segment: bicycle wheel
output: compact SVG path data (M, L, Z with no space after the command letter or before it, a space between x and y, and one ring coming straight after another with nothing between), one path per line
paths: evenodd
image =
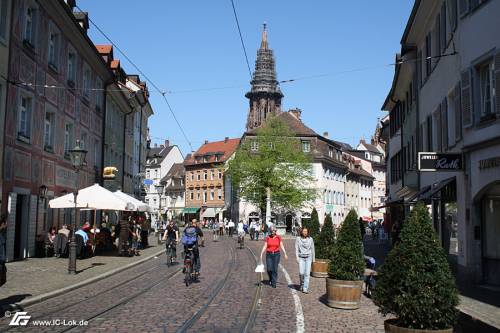
M192 281L192 269L191 265L187 264L185 268L185 282L186 286L189 286Z
M171 266L172 258L172 251L169 247L167 250L167 266L169 267Z

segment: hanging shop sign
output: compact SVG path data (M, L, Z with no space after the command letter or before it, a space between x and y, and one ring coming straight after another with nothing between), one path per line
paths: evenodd
M459 171L463 169L463 158L462 154L450 153L424 152L418 152L418 167L419 171Z

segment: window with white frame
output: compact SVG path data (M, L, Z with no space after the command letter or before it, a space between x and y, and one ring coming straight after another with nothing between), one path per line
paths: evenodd
M215 198L215 191L216 190L212 189L210 191L210 199L212 202Z
M150 177L150 170L146 170L146 179L149 179Z
M303 152L310 152L310 142L308 141L304 141L306 140L302 141L302 148Z
M200 195L200 191L198 189L197 194L197 200L199 201L201 197Z
M18 136L24 138L29 139L31 135L31 121L33 105L33 101L31 97L22 95L20 99L19 109L18 114Z
M194 181L194 172L191 172L190 177L191 181Z
M214 180L214 172L212 169L210 175L210 180Z
M481 117L488 116L494 112L494 94L495 96L494 87L493 62L491 61L482 65L478 68L480 92L480 103Z
M222 189L218 189L218 200L222 200Z
M190 200L194 200L194 191L190 191Z
M54 148L54 140L55 134L54 136L55 124L55 110L52 109L47 106L46 107L44 125L44 150L52 152Z
M251 143L251 151L258 151L259 145L257 141L256 140L252 140Z
M206 203L207 199L207 192L205 189L203 192L203 202Z
M32 6L31 4L26 7L25 12L24 19L24 26L23 37L24 41L28 43L32 46L35 46L35 26L36 14L36 10L33 5Z
M54 25L52 22L49 26L48 45L48 64L54 68L58 69L59 62L58 53L59 55L60 36L59 32Z
M222 178L222 171L218 171L218 179L221 180Z
M205 169L204 174L204 178L202 179L207 180L208 178L208 173Z
M73 124L67 122L65 123L64 142L64 147L65 155L69 153L69 149L70 151L73 147Z
M76 78L76 63L77 59L76 52L71 48L69 48L67 60L67 81L72 85L74 85Z
M197 176L197 181L200 181L201 179L201 175L198 171Z
M330 158L333 158L334 152L334 148L331 146L329 146L328 149L328 154Z

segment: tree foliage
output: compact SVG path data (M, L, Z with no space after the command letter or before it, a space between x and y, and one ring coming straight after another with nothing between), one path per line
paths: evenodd
M311 218L308 226L309 234L316 242L316 240L320 233L320 227L319 218L317 210L314 207L311 214Z
M332 252L331 261L329 267L329 273L332 278L340 280L350 280L348 281L358 280L363 277L365 265L363 253L362 254L363 249L357 215L355 210L351 209L341 226L337 239L333 247Z
M294 136L285 123L276 117L272 117L267 120L264 125L257 129L255 136L247 136L235 153L234 157L229 163L228 172L235 188L239 189L239 196L264 210L266 201L266 189L270 187L272 208L285 210L299 208L316 198L316 191L309 185L313 179L312 172L311 156L302 151L300 140Z
M332 220L330 214L327 214L323 225L319 234L315 240L315 244L316 258L323 259L329 259L332 257L334 242L335 244L335 232Z
M374 301L384 315L390 313L396 315L396 325L414 329L438 330L451 328L455 324L457 317L458 296L456 286L445 253L436 236L427 208L424 204L419 202L403 225L400 236L400 240L390 252L380 270L373 296Z

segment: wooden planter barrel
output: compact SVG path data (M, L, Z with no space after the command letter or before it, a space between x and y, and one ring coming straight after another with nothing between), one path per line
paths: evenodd
M328 266L331 260L327 259L317 259L312 263L311 270L311 276L319 278L324 278L328 277Z
M327 299L327 305L331 307L342 309L358 309L360 306L360 301L362 289L363 281L351 281L337 280L329 278L326 279Z
M442 330L428 330L414 329L406 328L394 325L394 319L389 319L384 322L384 328L386 333L451 333L453 332L453 328Z

